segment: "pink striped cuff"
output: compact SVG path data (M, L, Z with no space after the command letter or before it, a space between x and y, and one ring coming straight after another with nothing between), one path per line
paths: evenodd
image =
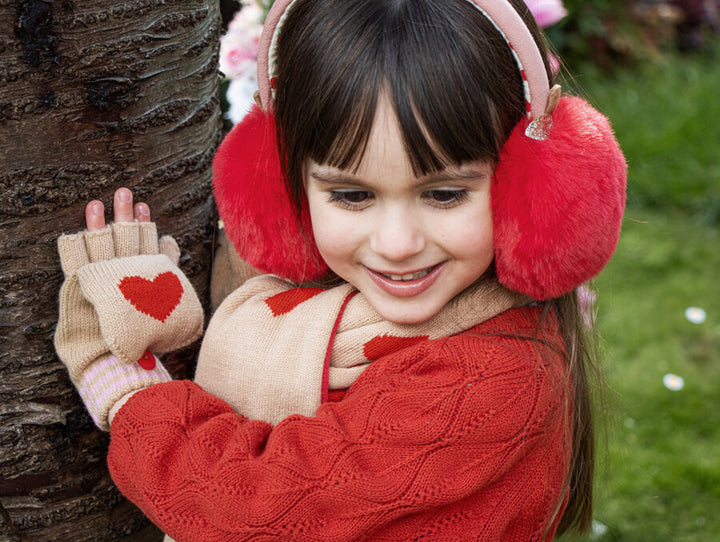
M150 369L143 368L139 363L129 364L121 361L114 355L99 358L91 364L78 380L76 386L80 395L96 425L103 430L109 430L108 413L115 403L127 394L134 391L172 380L171 376L154 355L147 352L144 357L152 355L155 363L142 363Z

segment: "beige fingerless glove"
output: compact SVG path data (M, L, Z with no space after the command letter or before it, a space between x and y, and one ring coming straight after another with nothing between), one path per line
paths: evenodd
M55 347L96 424L105 430L109 427L108 414L117 401L129 393L156 383L170 380L170 376L154 355L180 348L194 341L202 332L203 316L202 308L191 284L177 266L179 251L175 241L167 236L158 241L155 223L136 223L116 223L102 231L60 236L58 243L61 264L66 278L60 293L60 314L55 336Z

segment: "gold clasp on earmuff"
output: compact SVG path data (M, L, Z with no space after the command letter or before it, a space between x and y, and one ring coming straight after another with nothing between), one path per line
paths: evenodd
M554 85L549 92L547 105L544 114L535 119L530 122L525 131L525 135L530 139L542 141L548 139L552 128L552 115L558 105L562 92L561 85Z

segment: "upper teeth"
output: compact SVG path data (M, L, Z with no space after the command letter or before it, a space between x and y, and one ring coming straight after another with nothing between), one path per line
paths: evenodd
M405 274L401 275L389 274L383 274L384 276L396 281L410 281L419 279L429 274L433 267L430 267L416 273Z

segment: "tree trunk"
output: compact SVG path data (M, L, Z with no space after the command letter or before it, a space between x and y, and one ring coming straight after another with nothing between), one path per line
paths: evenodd
M211 157L221 136L217 66L220 20L217 0L126 0L118 3L83 0L0 0L0 325L0 541L93 541L154 539L135 533L147 531L147 520L115 490L106 469L107 436L95 429L53 348L52 338L57 318L57 297L62 278L56 251L56 237L61 233L83 229L84 205L90 198L102 199L109 210L113 191L122 185L132 188L137 200L148 202L161 234L174 234L182 250L181 267L195 286L201 299L207 300L215 212L211 197ZM175 377L190 377L197 349L197 345L164 360Z

